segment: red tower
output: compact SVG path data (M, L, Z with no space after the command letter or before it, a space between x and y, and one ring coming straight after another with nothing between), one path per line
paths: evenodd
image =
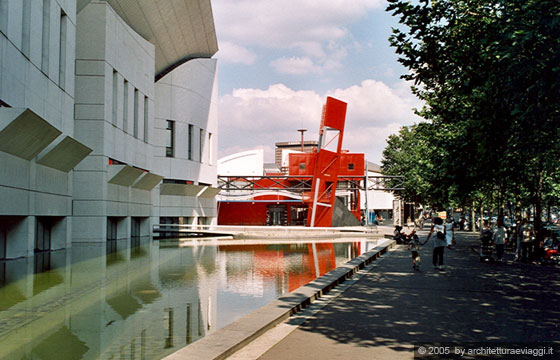
M316 157L313 181L311 191L303 194L303 201L309 204L310 213L308 214L307 225L313 227L330 227L332 223L332 217L336 195L337 182L340 169L340 162L347 105L346 103L328 96L327 101L323 108L323 111L319 133L319 142Z

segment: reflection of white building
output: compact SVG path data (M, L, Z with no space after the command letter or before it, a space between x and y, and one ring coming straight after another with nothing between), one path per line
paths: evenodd
M65 248L73 242L96 242L149 234L152 223L169 222L214 223L216 215L215 195L216 191L217 117L216 60L210 58L218 51L210 0L145 1L93 0L0 0L0 165L3 170L0 177L0 259L31 255L35 251Z

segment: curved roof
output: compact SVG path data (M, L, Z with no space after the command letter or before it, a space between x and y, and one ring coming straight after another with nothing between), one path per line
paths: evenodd
M264 174L263 169L263 161L264 153L263 149L254 149L229 155L222 158L218 159L217 171L219 176L261 176Z
M122 19L141 36L155 45L155 73L156 81L175 68L188 61L195 58L211 58L218 50L217 41L211 4L211 0L106 0ZM86 6L92 0L80 0L78 4L78 12Z

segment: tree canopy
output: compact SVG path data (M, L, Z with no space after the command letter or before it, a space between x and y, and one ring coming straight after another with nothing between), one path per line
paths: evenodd
M420 0L415 2L400 0L389 0L387 11L399 19L400 26L394 29L389 41L399 56L399 61L410 71L401 77L413 83L412 92L426 104L417 113L427 121L411 127L390 138L384 154L383 166L388 173L395 174L398 170L407 178L416 180L405 183L404 198L415 201L467 204L478 200L514 201L520 205L534 205L540 217L543 201L558 200L560 138L560 7L557 0ZM410 153L410 158L398 155L399 143L410 147L399 151ZM430 148L421 150L427 142ZM416 148L423 154L414 154Z

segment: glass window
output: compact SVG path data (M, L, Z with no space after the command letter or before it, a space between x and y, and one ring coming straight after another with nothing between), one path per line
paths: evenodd
M36 217L36 225L35 248L35 252L48 251L51 247L51 235L52 223L50 217Z
M43 0L42 35L42 56L41 69L44 73L48 75L49 61L50 34L50 14L51 0Z
M0 31L1 31L5 34L7 34L8 16L8 0L0 0Z
M128 102L128 92L129 84L127 80L124 80L123 99L123 130L128 133Z
M138 130L139 123L138 125L139 118L138 120L139 114L139 93L138 89L134 89L134 102L133 123L133 136L138 139L138 134L139 128Z
M113 70L112 89L112 121L113 125L117 126L118 114L118 72L115 70Z
M200 129L199 134L199 162L202 162L203 156L204 135L204 130L202 129Z
M59 84L62 89L65 89L66 75L66 60L67 38L67 24L68 20L66 14L61 10L60 23L60 35L59 39L60 43L59 58Z
M188 145L187 143L188 149L188 160L193 160L193 154L192 156L193 150L193 137L194 129L193 125L188 125Z
M144 141L147 142L148 142L149 122L149 105L148 98L146 95L144 98Z
M23 8L22 15L22 50L23 54L29 58L30 54L30 33L31 11L31 0L23 0L22 4ZM0 0L1 3L7 0Z
M209 132L208 135L208 163L211 165L213 165L213 140L212 133Z
M175 122L170 120L167 120L167 125L166 132L167 130L166 143L166 157L174 157L174 134Z

